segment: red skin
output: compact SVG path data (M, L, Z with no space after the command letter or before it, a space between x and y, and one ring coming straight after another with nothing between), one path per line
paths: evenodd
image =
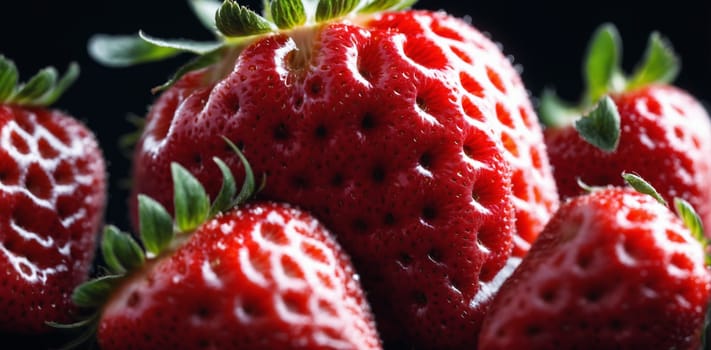
M46 109L0 105L0 274L0 311L0 332L20 334L38 334L50 331L45 321L73 322L74 307L69 297L76 286L87 280L93 258L97 233L102 220L106 197L105 167L102 155L94 135L83 125L69 116L60 112Z
M326 350L334 349L371 350L382 349L369 308L349 259L325 228L311 216L289 206L270 203L248 205L222 214L199 227L182 246L130 276L114 294L103 310L97 337L101 349L303 349Z
M622 172L631 172L639 175L653 185L669 203L675 197L684 198L693 205L703 220L705 227L711 227L711 124L707 113L698 101L685 92L675 87L663 85L653 85L638 90L613 96L621 117L621 133L618 149L611 153L606 153L582 140L571 126L559 129L546 129L545 136L550 158L560 194L563 199L582 193L577 178L590 185L623 185Z
M257 174L267 174L266 186L260 194L261 198L295 204L313 213L336 235L358 270L386 342L425 349L474 348L481 320L494 290L510 269L504 269L514 247L516 257L523 254L558 202L537 119L518 75L494 43L467 24L441 13L417 11L377 15L361 25L334 22L318 29L309 60L294 40L283 34L267 36L246 47L234 64L230 60L211 70L190 74L160 97L149 112L146 129L135 151L132 208L137 194L146 193L171 209L172 199L169 163L176 160L190 170L214 196L222 183L219 170L210 160L214 155L226 160L239 179L243 173L240 162L220 137L224 135L240 146ZM209 79L222 69L230 73L214 84Z
M482 329L480 345L483 349L698 349L709 297L710 281L701 246L674 213L649 196L640 194L629 189L611 188L576 198L564 204L553 217L514 274L504 284L495 299Z

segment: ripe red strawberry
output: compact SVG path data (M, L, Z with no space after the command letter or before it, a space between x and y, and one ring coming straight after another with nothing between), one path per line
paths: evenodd
M698 349L710 294L710 277L704 263L704 251L689 229L699 230L693 234L703 237L698 220L688 228L669 209L651 197L629 189L609 187L565 202L548 224L518 268L501 288L492 305L480 335L480 347L487 350L514 349ZM678 201L677 207L683 217L695 222L688 205Z
M219 170L204 161L215 155L226 159L236 173L242 173L238 162L218 137L223 135L238 144L257 171L269 174L262 198L296 204L311 211L331 229L352 258L361 275L384 337L393 344L402 343L421 348L472 348L489 299L507 272L500 275L515 244L515 256L522 256L555 207L557 198L538 123L518 74L494 43L468 24L441 12L403 11L368 14L382 10L403 8L412 1L353 1L343 7L328 8L338 1L321 1L317 8L302 10L300 1L274 1L266 11L274 24L228 0L217 11L217 26L226 40L211 46L192 46L192 51L208 51L188 67L216 64L186 75L161 95L148 113L147 126L135 152L133 175L133 210L137 193L147 193L170 209L171 190L165 174L171 161L185 165L214 194L219 186ZM91 44L93 52L104 59L111 47L102 37ZM185 47L186 43L167 42L142 35L156 46ZM262 36L240 39L236 36L264 32ZM255 27L240 28L248 16Z
M711 141L711 124L707 113L702 106L692 95L670 84L678 71L678 61L671 49L656 33L651 36L645 60L630 79L622 78L619 66L619 38L614 27L607 25L598 31L590 46L587 62L588 72L588 90L581 109L573 112L578 113L595 103L600 98L609 95L610 115L619 115L619 121L609 123L620 126L601 131L608 140L607 147L600 148L586 141L584 136L579 135L571 124L572 119L553 121L551 127L545 130L546 143L561 197L566 198L579 194L581 190L577 183L578 178L589 185L621 184L618 174L624 171L636 173L653 183L667 201L675 197L685 198L697 209L705 225L711 227ZM555 107L553 99L546 99L543 104L542 117L552 119L556 117L549 107Z
M263 202L230 209L236 186L230 176L225 180L232 193L220 196L211 209L203 188L186 170L176 164L173 168L178 209L175 224L162 206L147 197L141 197L141 235L148 252L146 256L128 234L111 227L107 228L102 246L105 259L113 273L82 285L73 296L78 305L97 308L97 313L87 320L87 336L95 332L100 349L349 349L358 350L381 349L372 315L349 259L325 228L309 214L288 205ZM223 171L230 172L222 162ZM172 233L175 226L180 232Z
M32 335L49 332L46 321L70 321L73 307L69 296L74 288L88 278L98 231L102 219L105 202L105 168L103 158L94 135L82 124L64 112L48 108L78 76L77 65L72 65L58 82L55 68L45 68L25 84L18 84L18 72L13 62L0 55L0 281L0 332Z

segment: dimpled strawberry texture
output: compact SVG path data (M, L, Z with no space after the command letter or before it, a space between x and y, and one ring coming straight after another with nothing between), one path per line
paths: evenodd
M580 196L562 205L541 234L524 261L501 289L492 306L482 329L480 347L486 349L699 349L710 285L709 275L704 265L704 253L682 222L668 209L649 196L626 189L600 190L590 195Z
M322 225L311 216L289 206L270 203L259 203L225 213L208 222L195 231L186 243L172 254L159 260L124 284L106 306L97 332L101 349L329 349L376 350L381 348L371 313L348 257Z
M540 125L519 75L511 65L510 58L503 56L499 48L475 29L461 21L448 17L443 13L438 13L432 18L423 17L411 19L406 15L386 15L370 23L370 27L385 30L396 30L403 33L415 33L403 45L405 56L429 69L440 70L441 77L459 88L457 99L465 116L482 121L494 132L494 137L502 143L504 158L512 170L512 185L514 204L516 212L516 233L514 237L514 256L522 258L558 205L557 191L545 148Z
M77 121L60 112L0 105L0 311L0 331L11 333L34 334L48 331L45 321L70 322L73 307L69 297L75 286L87 279L94 252L96 235L101 221L105 199L105 171L103 159L93 134Z
M590 185L623 185L623 179L619 176L623 171L638 174L654 186L669 203L677 196L690 202L700 215L705 227L711 227L711 158L711 122L703 106L694 98L683 90L671 86L653 85L635 91L613 96L621 117L621 132L618 150L612 153L605 153L588 144L579 137L573 128L547 129L545 135L551 162L554 167L557 184L562 198L567 198L582 193L577 178Z
M170 161L179 161L201 180L214 196L220 186L220 172L210 159L215 156L225 159L237 174L243 174L240 162L219 136L224 135L241 147L257 174L266 174L266 186L259 196L298 205L314 213L335 234L355 263L372 304L381 334L390 344L442 349L474 346L481 320L490 299L510 269L504 269L514 247L516 256L524 253L557 204L557 196L537 120L518 75L496 45L466 23L441 13L417 11L376 15L364 24L334 23L321 27L307 54L287 35L273 35L257 41L243 50L232 72L215 85L201 83L206 76L192 73L160 97L149 112L147 126L135 154L134 168L133 209L137 193L147 193L171 209Z

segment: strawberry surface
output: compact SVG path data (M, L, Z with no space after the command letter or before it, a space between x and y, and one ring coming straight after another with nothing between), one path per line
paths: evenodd
M102 220L105 203L105 165L94 134L70 115L47 107L48 101L38 101L44 96L55 93L53 84L47 84L44 91L35 86L34 95L14 85L15 81L6 77L17 73L12 62L0 56L0 76L7 78L0 82L0 275L0 310L0 332L30 335L49 332L46 321L66 322L72 320L75 310L69 297L73 289L88 278L94 254L96 235Z
M701 103L688 92L671 84L680 70L680 61L667 41L657 33L651 33L646 54L632 74L626 76L620 67L621 41L614 26L606 23L597 30L590 43L585 65L586 89L579 106L567 106L550 94L543 95L541 115L548 125L544 133L548 152L561 198L565 199L583 193L578 181L591 185L622 185L621 172L636 173L651 183L668 202L677 197L686 199L695 207L706 227L711 227L711 158L711 119Z
M491 296L515 263L508 258L523 255L558 202L538 123L518 74L494 43L466 23L440 12L406 11L333 22L261 37L232 51L210 68L189 74L160 96L148 114L146 128L134 155L132 207L135 214L136 194L146 193L170 209L172 192L167 177L169 164L175 160L189 169L214 194L219 188L219 170L204 160L218 155L240 174L240 164L219 136L226 136L241 148L258 174L267 174L261 198L295 204L314 213L335 234L355 263L374 309L382 335L388 343L440 349L476 346L476 335Z
M97 337L101 349L204 349L381 349L380 343L369 308L348 257L321 224L308 214L289 206L271 203L256 203L221 214L203 224L176 250L165 254L131 274L112 295L102 310Z
M709 297L709 274L704 264L704 251L681 221L667 208L648 196L627 189L609 188L575 198L562 205L541 234L519 267L500 289L482 329L480 347L484 349L698 349Z
M621 131L617 151L605 152L588 143L581 138L573 127L547 129L545 133L546 141L560 194L564 198L580 194L582 190L577 183L577 178L590 185L623 184L619 174L625 171L633 171L653 184L668 202L675 197L686 198L696 209L704 222L704 227L711 227L711 160L711 124L704 108L696 99L681 89L668 85L653 85L612 96L620 115Z

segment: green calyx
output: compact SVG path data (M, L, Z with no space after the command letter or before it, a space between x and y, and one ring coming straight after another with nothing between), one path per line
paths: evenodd
M0 103L30 106L49 106L58 100L68 87L70 87L77 78L79 74L79 66L75 63L71 63L64 75L60 77L57 71L54 67L48 67L41 70L24 83L19 83L19 74L14 62L1 55L0 56Z
M620 130L620 117L616 105L609 96L604 96L586 117L580 118L575 121L575 127L582 138L591 144L606 152L611 152L615 150L619 144Z
M80 335L73 341L65 345L64 349L75 349L92 340L100 317L100 310L116 288L134 272L139 270L149 261L168 254L179 247L192 232L209 219L249 200L260 189L255 186L255 180L251 167L242 153L232 142L225 138L225 142L231 147L241 160L245 173L245 178L239 193L232 173L228 166L219 158L212 158L224 176L222 186L216 198L211 202L202 184L186 169L177 163L170 164L174 187L174 201L175 213L174 217L158 202L145 195L138 195L139 224L141 245L131 235L111 225L105 227L100 247L105 264L104 275L86 282L76 287L71 297L74 304L81 308L92 310L91 315L86 319L73 324L47 323L54 328L80 330Z
M654 187L641 177L635 174L623 172L622 176L626 183L636 190L637 192L651 196L661 204L668 207L668 204L658 192Z
M702 222L699 215L690 203L680 197L674 197L674 208L679 217L690 232L693 238L700 243L704 252L706 266L711 267L711 256L708 251L708 247L711 242L706 236ZM658 193L654 187L641 177L637 175L629 173L623 173L622 176L627 184L640 193L649 195L663 205L669 207L667 201Z
M198 56L179 69L167 82L154 88L154 92L168 88L188 72L208 67L217 62L235 48L239 50L247 43L257 36L289 30L304 26L311 26L352 16L365 15L388 10L403 10L413 5L417 0L264 0L263 14L261 15L233 0L225 0L221 3L217 0L188 0L192 10L203 25L214 34L215 40L207 42L200 42L182 39L160 39L152 37L141 31L136 35L116 35L96 34L88 41L88 51L96 61L110 67L123 67L168 59L183 53L188 53Z
M705 262L707 266L711 266L711 256L708 252L709 240L705 235L705 231L701 220L698 214L690 203L683 199L679 198L674 198L674 205L677 213L690 231L694 238L701 243L705 254Z
M609 95L631 91L652 84L671 83L680 71L680 61L669 43L656 31L650 35L646 51L642 59L631 75L625 75L621 67L622 47L620 36L615 26L611 24L603 24L595 32L588 46L583 66L585 85L584 93L577 105L560 100L552 90L548 89L542 94L540 102L540 117L545 125L551 127L559 127L567 125L576 120L576 128L585 140L606 152L615 151L620 128L578 128L579 121L585 120L589 116L595 116L595 112ZM590 141L599 139L616 140L602 144ZM609 111L609 106L603 106Z

